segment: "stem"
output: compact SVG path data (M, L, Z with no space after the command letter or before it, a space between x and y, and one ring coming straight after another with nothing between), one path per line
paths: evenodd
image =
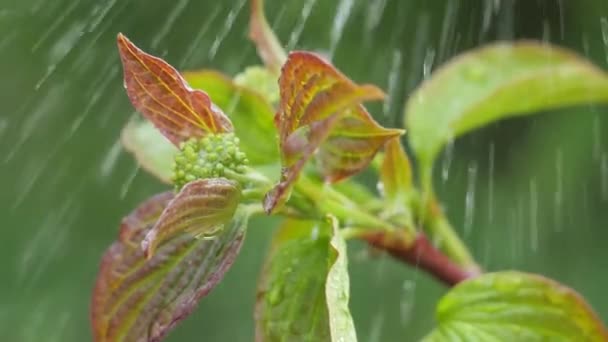
M391 236L383 232L369 232L361 237L371 245L375 247L386 251L395 258L417 267L419 267L447 285L452 286L467 279L472 278L482 273L477 267L471 267L467 268L454 262L431 244L424 235L419 234L413 243L409 244L397 236Z
M436 200L432 199L428 207L426 221L424 225L433 243L449 257L454 261L460 265L467 268L479 268L467 247L454 230L452 226L443 213Z
M312 200L322 213L330 213L349 225L353 225L363 227L369 227L369 229L382 229L390 231L395 229L393 225L382 220L360 208L346 197L332 188L323 185L305 176L301 176L295 186L295 190Z
M474 269L480 269L465 244L454 230L441 209L439 204L435 198L432 181L432 163L428 163L422 160L420 164L420 174L421 188L422 192L419 205L419 216L423 227L426 231L432 242L450 258L463 267Z

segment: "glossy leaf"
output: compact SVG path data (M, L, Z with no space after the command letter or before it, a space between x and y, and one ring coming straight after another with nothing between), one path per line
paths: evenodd
M268 257L264 266L258 289L256 308L256 341L356 341L356 334L348 307L349 289L345 243L338 233L335 220L331 220L330 224L314 221L287 220L275 234Z
M249 31L249 37L256 45L258 54L264 62L267 67L274 72L279 73L281 67L287 59L286 54L280 42L270 27L266 19L264 11L264 0L251 0L251 13Z
M400 142L399 138L393 138L386 143L384 156L380 171L380 178L382 193L390 205L392 210L404 210L408 207L407 202L412 191L412 172L410 162Z
M608 75L572 52L556 47L529 42L499 43L463 54L440 68L412 94L406 105L406 120L410 142L416 154L428 168L443 145L449 140L494 121L513 116L531 114L542 110L591 102L608 101Z
M307 161L328 138L333 137L325 146L326 150L325 156L320 159L326 179L340 179L359 170L363 165L361 161L367 158L380 136L395 135L391 130L383 131L359 105L363 101L383 98L384 94L380 89L372 85L357 85L329 64L314 54L306 52L292 52L283 67L279 81L280 93L280 105L275 120L279 133L279 141L283 166L281 181L266 195L264 206L266 211L271 212L287 200L292 186ZM360 137L366 147L362 149L352 143ZM359 163L349 164L349 153L356 155ZM344 132L350 129L354 132L349 136ZM338 138L344 138L341 142Z
M224 178L199 179L188 183L187 183L167 206L155 225L146 235L142 243L142 247L147 257L151 257L159 245L168 240L183 233L188 233L194 237L207 238L212 238L223 230L225 225L229 223L238 206L241 192L238 183Z
M278 145L275 128L273 124L274 108L258 93L245 87L237 85L226 76L214 71L203 70L203 71L184 72L184 77L194 88L203 90L209 95L214 103L224 110L234 125L236 134L241 141L241 150L246 154L252 165L268 164L278 162L279 158Z
M126 150L132 153L141 167L165 183L171 183L171 177L172 173L171 164L175 155L179 150L169 141L148 121L136 120L132 120L124 128L121 135L121 141Z
M104 254L92 298L91 317L95 342L138 342L159 341L178 323L192 312L201 298L207 295L222 278L235 259L243 242L247 217L238 211L233 221L213 239L197 239L188 234L178 235L167 241L160 247L151 259L146 259L140 245L144 237L153 226L174 195L171 191L153 197L142 204L122 222L119 239Z
M608 341L608 332L597 316L583 299L573 290L541 276L511 271L486 274L459 284L440 300L437 310L438 326L424 341L550 341Z
M232 125L226 116L211 101L208 95L199 90L192 90L177 70L161 59L145 53L131 42L123 35L119 33L117 41L124 71L124 82L130 101L139 112L150 121L175 145L192 137L200 137L210 132L217 133L232 131Z
M337 121L326 139L319 148L316 157L320 172L324 175L325 180L329 182L336 182L355 174L366 167L386 142L403 134L403 130L387 129L376 123L364 107L360 105L346 111Z

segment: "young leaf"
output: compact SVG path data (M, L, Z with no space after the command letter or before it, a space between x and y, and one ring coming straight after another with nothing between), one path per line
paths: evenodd
M251 12L249 32L249 37L255 44L257 48L258 54L264 62L268 69L278 74L282 65L284 64L287 58L285 52L278 39L270 27L266 19L264 11L264 0L251 0Z
M200 137L210 132L217 133L232 131L232 124L219 108L213 105L210 99L204 92L191 89L179 73L170 65L161 59L147 54L138 48L123 35L119 34L117 40L124 71L124 81L127 93L133 106L158 128L173 144L177 145L181 142L193 137Z
M144 169L163 182L168 184L171 183L171 177L172 173L171 164L178 149L172 144L148 121L136 120L131 120L124 128L121 135L121 141L126 150L132 153L135 157L137 161Z
M279 158L277 137L273 122L274 108L260 94L253 90L237 85L227 77L216 71L203 70L187 72L183 74L186 80L196 89L204 90L219 107L228 115L235 127L235 131L241 142L240 146L252 165L268 164L278 162Z
M608 75L604 72L573 53L563 49L531 42L499 43L463 54L439 69L412 94L406 105L405 118L412 147L424 165L428 169L441 148L447 141L491 122L512 116L530 114L542 110L591 102L608 101Z
M403 132L402 130L384 128L377 123L373 119L363 106L360 105L346 111L338 120L326 139L319 148L316 157L318 166L326 181L331 182L336 182L357 173L368 165L382 146L392 138L400 136Z
M486 274L459 284L440 300L437 310L437 318L439 327L426 337L423 341L460 341L464 340L487 341L608 341L608 330L602 324L597 316L584 300L573 290L541 276L511 271Z
M119 239L106 252L102 260L92 299L91 318L95 342L138 342L159 341L178 323L191 313L200 299L208 294L222 278L232 264L240 249L244 238L247 215L238 211L232 222L213 239L197 239L188 234L179 235L165 242L157 251L151 259L146 259L140 245L145 235L152 228L164 209L173 198L173 192L166 192L153 197L142 204L122 222Z
M265 100L271 104L277 104L279 100L279 95L278 78L277 74L270 72L266 67L254 65L246 68L242 71L234 76L234 83L239 86L246 88L262 96Z
M345 244L338 231L335 220L331 220L331 227L326 222L287 220L276 233L259 284L255 314L256 318L256 341L356 341L356 333L348 307L349 285Z
M231 219L234 214L239 203L241 190L238 183L224 178L214 178L197 180L187 183L171 202L167 206L156 223L146 235L142 243L142 247L147 257L151 257L161 243L183 233L187 233L195 237L211 238L218 234Z
M287 200L292 186L306 162L328 137L333 134L333 141L328 142L324 159L321 159L321 169L326 172L326 179L340 179L361 169L369 158L375 152L374 148L380 140L399 134L379 127L359 105L363 101L383 98L384 94L380 89L372 85L357 85L329 64L316 55L306 52L292 52L282 69L279 81L280 93L280 105L275 120L279 133L279 141L283 166L281 181L266 195L264 207L267 212L271 212ZM348 129L352 129L354 133L349 137ZM364 142L359 146L352 142ZM344 158L336 158L337 155L347 156ZM352 163L349 153L354 156Z
M412 191L412 172L410 162L400 142L398 137L390 139L386 144L384 156L380 171L380 179L382 186L382 191L384 196L390 205L392 211L396 211L405 210L407 207L406 203Z

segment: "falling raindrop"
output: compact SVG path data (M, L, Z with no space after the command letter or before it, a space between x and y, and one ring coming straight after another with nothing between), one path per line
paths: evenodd
M449 177L449 175L450 169L454 154L454 139L450 139L447 143L444 151L444 155L442 159L441 170L441 179L443 183L446 183Z
M342 36L342 33L347 20L350 16L354 2L353 0L340 0L337 8L332 27L330 34L330 40L329 59L331 60L335 52L335 50Z
M608 200L608 153L604 152L602 155L601 162L601 194L603 202Z
M304 5L302 9L300 18L290 36L289 41L287 45L287 50L289 51L294 49L298 42L303 30L306 23L315 4L316 4L316 0L307 0Z
M607 64L608 62L608 18L604 17L603 16L600 20L601 31L602 33L602 38L605 51L606 59Z
M161 41L163 41L174 25L176 21L183 12L188 4L189 0L179 0L167 16L167 18L157 34L152 41L151 46L153 49L157 49Z
M401 324L406 325L412 318L412 312L414 308L415 304L416 292L416 280L405 280L402 287L402 292L400 304L400 312Z
M563 203L563 155L561 149L557 149L556 154L555 164L556 170L556 185L554 193L554 229L558 232L562 230L562 220L561 216Z
M465 198L464 221L463 227L464 227L465 236L470 235L473 225L474 214L475 204L475 187L477 176L477 162L473 162L468 166L467 177L467 188Z
M435 50L431 48L427 48L423 63L423 79L427 79L430 77L435 57Z
M383 114L386 119L392 112L392 108L396 101L397 91L400 81L400 75L402 56L399 50L395 49L393 52L391 63L390 73L388 77L388 100L384 102L383 107Z
M530 246L533 252L536 252L538 249L539 232L538 221L538 195L537 184L535 180L531 179L529 184L530 202L530 220L529 224L530 234Z
M489 152L488 188L488 201L487 205L488 209L488 223L494 223L494 191L495 157L495 146L494 142L491 142Z
M230 10L230 11L225 19L224 25L221 30L216 37L209 50L208 59L213 60L221 44L224 40L230 31L234 26L234 21L246 2L246 0L240 0L234 8Z

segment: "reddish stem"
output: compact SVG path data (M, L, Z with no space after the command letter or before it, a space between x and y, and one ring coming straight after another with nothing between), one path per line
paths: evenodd
M413 243L409 243L404 239L395 234L382 231L380 232L367 234L363 238L371 245L382 250L385 250L395 258L422 269L426 271L439 280L452 287L461 281L478 276L482 272L477 268L465 268L455 263L429 242L425 235L419 234Z

